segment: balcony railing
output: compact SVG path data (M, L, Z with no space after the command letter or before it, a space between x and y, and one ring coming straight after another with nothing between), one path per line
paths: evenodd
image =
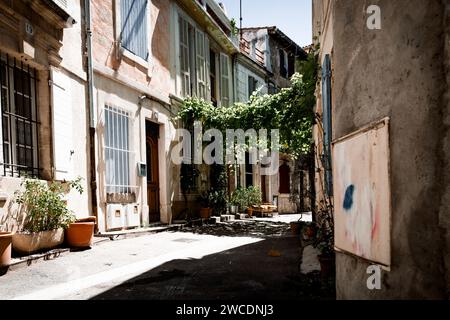
M265 56L264 52L255 47L253 48L251 47L250 42L242 38L240 41L240 51L245 54L257 63L262 66L265 66Z

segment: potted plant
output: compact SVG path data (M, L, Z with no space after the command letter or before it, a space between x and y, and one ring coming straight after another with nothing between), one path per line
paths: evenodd
M0 230L0 268L6 267L10 265L11 259L11 255L12 241L13 233L9 232L1 232Z
M232 205L233 206L237 207L237 211L242 212L244 212L248 207L248 198L247 189L242 188L238 188L238 189L234 191L231 197L230 201Z
M301 218L296 221L294 221L290 222L290 228L293 235L300 235L302 231L305 224L305 222L301 221Z
M208 219L211 217L212 213L212 195L210 191L206 192L199 196L198 200L201 206L200 213L200 217L203 219Z
M247 212L251 218L252 214L253 216L253 206L260 206L262 202L262 197L261 190L257 187L251 186L249 187L248 187L246 192L247 198L247 205L248 203Z
M96 217L90 217L83 219L79 219L69 225L65 232L65 238L67 245L71 248L80 249L92 247L92 243L94 234L94 230L96 222Z
M335 267L335 259L334 240L332 219L331 214L326 212L324 214L322 211L322 221L321 225L317 227L316 234L316 241L314 246L321 252L318 257L321 267L321 275L323 279L327 279L333 274Z
M15 202L19 204L26 213L26 217L20 232L14 234L12 238L13 249L19 253L24 254L30 254L42 250L55 248L64 242L64 230L72 223L76 220L74 214L68 209L64 196L70 189L74 188L81 193L82 189L78 180L70 182L66 185L58 182L49 183L37 180L27 179L21 183L22 190L15 192Z

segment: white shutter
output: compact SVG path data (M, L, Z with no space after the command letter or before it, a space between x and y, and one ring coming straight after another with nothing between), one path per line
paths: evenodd
M221 100L221 105L224 106L229 106L230 104L230 68L229 57L221 52L220 57L220 76L221 82L220 80L221 86L220 85L221 96L220 94Z
M206 48L205 34L197 29L196 32L196 70L197 76L196 74L197 80L197 96L206 100L207 96L207 72L206 57L206 53L205 46Z
M62 73L52 68L52 87L53 141L53 148L55 175L53 179L61 181L72 179L72 141L72 117L70 79Z
M184 97L191 95L190 72L190 64L189 53L190 49L189 42L189 26L187 21L181 17L179 17L179 39L180 61L180 75L181 79L180 94L183 98Z
M207 35L205 35L205 46L206 66L206 78L207 94L206 99L207 101L211 101L211 91L210 74L211 70L210 69L210 52L209 39Z

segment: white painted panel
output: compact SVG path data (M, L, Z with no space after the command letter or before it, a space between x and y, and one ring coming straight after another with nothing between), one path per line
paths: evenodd
M72 107L70 81L69 77L57 70L52 69L52 107L53 115L52 119L53 127L53 147L55 174L54 179L63 181L72 179L72 166L73 138L72 133L73 129L72 118Z

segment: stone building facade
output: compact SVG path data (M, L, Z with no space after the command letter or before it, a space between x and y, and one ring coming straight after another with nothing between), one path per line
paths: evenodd
M89 156L86 103L86 75L83 54L84 42L83 1L78 0L65 3L57 1L0 1L0 52L1 100L2 128L0 154L0 223L5 229L14 230L20 227L17 223L17 208L14 202L14 192L20 188L20 183L24 177L32 177L48 181L55 180L65 182L81 176L85 192L81 196L75 193L67 195L68 206L80 217L90 216L89 173L88 160Z
M381 119L389 118L389 174L391 210L391 220L378 222L390 227L390 244L382 250L389 250L391 258L389 265L382 265L380 290L370 290L367 285L369 267L378 263L357 255L337 249L336 263L337 283L337 294L339 299L447 299L449 295L449 191L448 167L449 107L448 11L449 1L398 1L378 0L371 3L377 7L370 7L361 1L314 0L314 33L321 49L320 60L323 66L321 79L322 85L318 87L318 98L317 111L322 117L315 130L315 138L320 154L327 156L327 140L336 141ZM335 199L340 191L342 181L331 178ZM322 175L326 168L317 177L317 181L328 180ZM346 226L336 223L336 233ZM331 157L330 164L336 166L336 158ZM344 204L334 203L335 208ZM373 19L380 19L376 24Z

